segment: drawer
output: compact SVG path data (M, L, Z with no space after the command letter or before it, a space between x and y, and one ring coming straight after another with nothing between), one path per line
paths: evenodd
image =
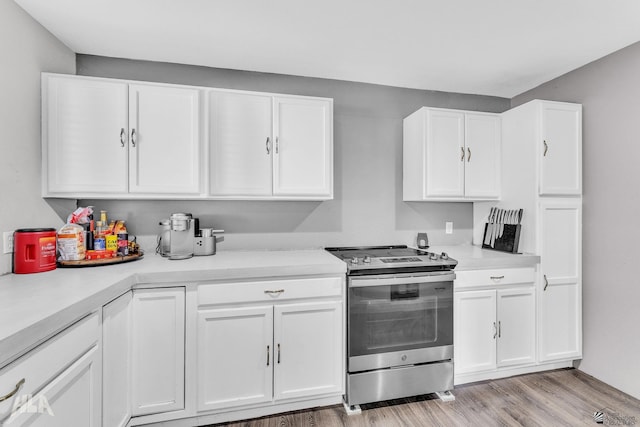
M15 400L27 394L35 394L61 372L77 360L91 348L98 345L100 334L100 320L97 312L71 326L29 352L4 368L0 372L0 397L5 396L16 390L14 395L0 403L0 422L5 415L9 416L14 404Z
M474 270L466 271L456 271L456 277L454 287L455 289L481 287L506 285L517 284L535 283L536 277L535 268L514 268L506 269L501 269Z
M313 278L257 281L214 284L203 284L198 287L198 304L203 305L260 302L272 302L288 300L338 296L342 296L343 277L331 277L327 278Z

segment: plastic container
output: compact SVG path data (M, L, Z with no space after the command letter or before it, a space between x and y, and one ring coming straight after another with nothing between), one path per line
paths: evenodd
M13 272L17 274L26 274L44 272L56 269L56 254L57 250L56 237L56 230L53 228L28 228L26 229L17 229L14 234Z

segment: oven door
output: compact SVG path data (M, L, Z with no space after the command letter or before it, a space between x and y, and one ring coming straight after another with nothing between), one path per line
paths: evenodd
M452 271L405 275L385 275L349 277L348 293L348 369L349 373L399 366L449 360L453 359L453 282L455 275Z

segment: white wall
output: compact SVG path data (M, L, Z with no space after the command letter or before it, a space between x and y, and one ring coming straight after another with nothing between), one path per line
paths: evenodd
M12 231L18 228L49 227L59 227L63 222L50 206L40 196L40 73L45 71L75 74L75 54L43 28L11 0L1 0L0 6L0 113L0 232ZM0 254L0 275L11 271L11 255Z
M640 249L640 42L542 85L513 99L512 105L517 106L534 98L583 103L583 177L584 193L583 216L583 309L584 357L579 369L640 399L640 282L638 278Z

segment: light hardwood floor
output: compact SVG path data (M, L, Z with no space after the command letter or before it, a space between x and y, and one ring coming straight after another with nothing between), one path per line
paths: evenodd
M597 426L592 416L597 410L604 413L604 425L640 425L640 400L633 398L580 371L573 369L557 370L459 386L454 389L455 402L442 402L433 395L427 395L406 399L399 399L376 404L362 405L362 414L348 416L340 405L288 413L220 425L232 427L343 426L378 426L383 427L412 426Z

